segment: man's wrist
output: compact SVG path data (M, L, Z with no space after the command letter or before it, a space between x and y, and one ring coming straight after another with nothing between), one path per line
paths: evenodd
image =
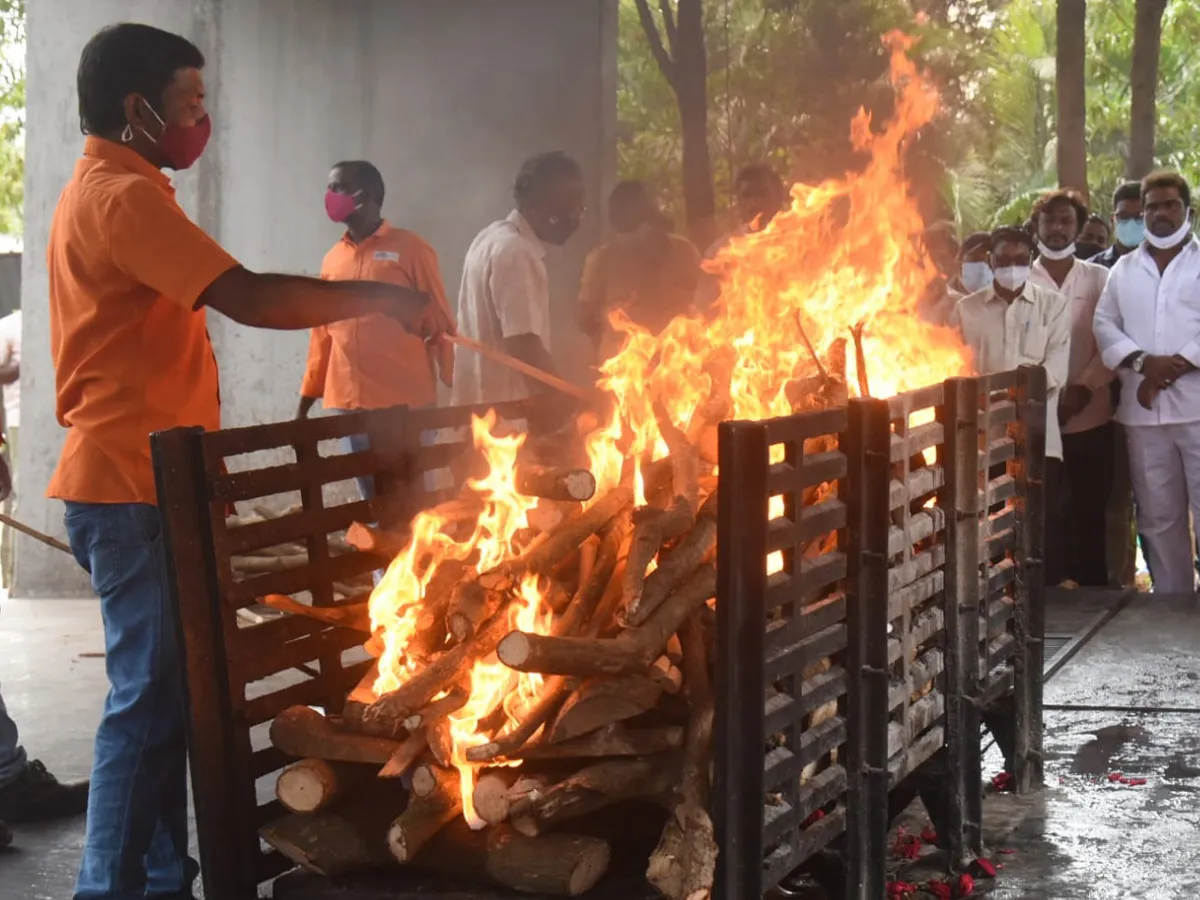
M1136 372L1140 373L1147 355L1145 352L1139 350L1128 355L1119 365L1120 368L1128 368Z

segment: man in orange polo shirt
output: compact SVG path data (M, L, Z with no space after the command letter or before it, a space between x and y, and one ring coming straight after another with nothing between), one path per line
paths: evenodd
M123 24L103 29L82 51L77 84L85 151L61 196L50 231L48 253L51 348L56 371L57 415L68 434L47 495L66 501L66 524L72 550L100 598L110 690L95 743L85 848L74 900L179 900L190 897L197 866L187 855L187 787L182 675L149 450L149 433L181 426L219 427L218 372L204 322L207 306L245 325L279 329L302 329L374 313L393 315L415 332L434 340L452 326L440 306L413 290L370 282L342 282L249 272L185 216L162 169L186 169L201 155L212 127L205 105L201 52L184 38L148 26Z
M377 314L312 328L306 368L301 386L298 417L306 417L318 398L329 411L340 412L404 405L416 408L434 405L438 399L434 367L441 365L441 378L448 386L452 379L453 347L447 343L430 347L389 316ZM380 171L371 163L360 160L337 163L330 172L325 199L326 213L332 221L346 226L345 234L324 257L320 277L333 281L364 279L401 285L429 295L450 316L435 250L417 234L393 226L380 215L386 191ZM369 447L367 435L356 435L347 440L347 452L361 452ZM364 500L373 497L373 478L356 479Z

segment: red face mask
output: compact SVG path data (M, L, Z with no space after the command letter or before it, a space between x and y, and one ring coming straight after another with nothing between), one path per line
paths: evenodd
M163 130L156 139L143 130L144 134L158 147L169 167L175 170L189 169L201 156L211 135L212 129L211 117L207 115L200 121L191 126L168 126L147 102L146 107L163 126Z
M336 223L344 223L356 210L358 206L355 196L331 190L327 190L324 201L325 209L330 220Z

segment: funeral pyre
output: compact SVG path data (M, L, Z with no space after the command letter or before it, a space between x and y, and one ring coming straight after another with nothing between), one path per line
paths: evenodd
M484 878L516 889L575 896L594 886L609 866L607 840L572 828L602 807L634 799L669 810L661 841L649 860L647 877L666 897L693 900L709 895L716 855L709 809L717 486L716 427L728 418L758 419L835 405L866 390L883 397L968 371L967 353L954 333L922 322L914 308L935 273L920 241L924 225L902 175L905 143L935 115L937 96L906 56L907 39L890 35L895 116L878 130L864 110L852 122L853 143L865 166L845 179L793 186L790 206L761 231L731 240L711 266L722 292L713 314L679 318L654 336L615 316L627 341L602 367L599 385L611 402L603 417L580 417L585 459L555 459L555 449L506 432L494 415L473 420L473 439L488 467L452 501L418 514L402 534L355 525L349 543L392 560L357 624L373 634L365 646L378 661L336 720L302 706L280 714L270 732L277 747L301 760L279 776L277 796L295 814L263 828L263 839L312 870L333 874L359 868L411 864ZM811 488L811 501L835 489L829 484ZM831 536L815 540L810 553L823 551ZM826 707L811 714L815 722L837 711ZM784 514L775 497L769 515Z

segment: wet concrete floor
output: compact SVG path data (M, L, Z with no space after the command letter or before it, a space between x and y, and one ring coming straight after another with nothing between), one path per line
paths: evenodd
M994 884L979 883L996 900L1175 900L1200 897L1200 606L1194 598L1172 599L1139 596L1100 629L1046 686L1046 791L1034 797L993 796L985 806L985 826L991 859L1004 866ZM28 750L64 779L87 776L92 738L106 689L98 608L94 601L5 601L0 612L0 687ZM15 828L15 847L0 853L0 900L69 900L82 846L83 821ZM1047 632L1080 629L1114 600L1080 591L1054 597L1048 607ZM1137 787L1109 779L1113 773L1147 782ZM993 753L989 772L999 768Z

